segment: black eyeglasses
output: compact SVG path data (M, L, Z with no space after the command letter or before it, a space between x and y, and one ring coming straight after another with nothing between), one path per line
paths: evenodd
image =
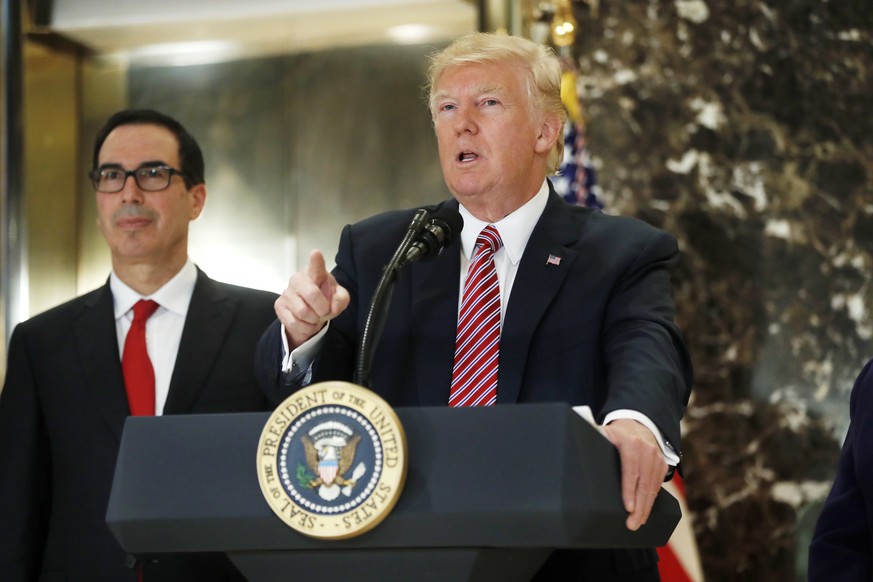
M114 193L119 192L123 189L128 177L133 176L139 188L144 191L160 191L169 187L173 174L179 175L184 178L185 173L165 165L145 166L133 170L111 167L99 168L89 173L92 184L97 191L108 193Z

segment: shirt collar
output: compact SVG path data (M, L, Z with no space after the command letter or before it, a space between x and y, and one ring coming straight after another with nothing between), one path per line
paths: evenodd
M188 306L193 293L197 278L197 270L193 263L188 259L182 269L170 280L150 296L144 297L125 284L113 271L110 275L110 288L113 295L115 318L119 319L131 310L134 304L141 299L151 299L157 302L162 308L176 313L184 317L187 313Z
M522 206L494 224L500 234L507 256L513 265L517 265L520 261L531 234L545 207L548 200L549 187L545 179L540 189L534 197ZM484 222L476 218L461 204L458 209L462 216L464 226L461 233L462 252L467 259L471 261L475 246L476 240L482 229L490 223Z

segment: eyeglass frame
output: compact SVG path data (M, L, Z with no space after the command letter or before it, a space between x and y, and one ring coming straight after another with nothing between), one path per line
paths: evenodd
M128 178L133 177L137 187L144 191L151 192L158 192L163 191L170 187L173 175L179 175L186 183L187 188L188 179L187 175L182 171L163 163L153 164L148 163L131 170L125 170L123 167L115 165L104 165L89 172L88 176L95 190L103 193L112 194L120 192L124 189ZM162 169L168 171L168 175L167 184L161 188L157 189L147 189L140 184L137 173L146 169ZM124 177L118 190L107 191L100 188L98 184L100 173L110 169L114 170L124 175Z

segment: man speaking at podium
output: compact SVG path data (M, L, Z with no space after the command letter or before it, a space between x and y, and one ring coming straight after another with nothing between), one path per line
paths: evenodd
M561 65L552 51L522 38L478 33L460 39L433 58L429 72L430 104L444 177L453 198L433 210L434 216L457 209L463 219L462 232L443 232L447 246L434 258L412 264L398 275L381 337L374 354L371 387L393 406L458 406L551 401L590 406L619 452L622 470L622 499L628 514L626 526L633 531L645 523L663 481L680 459L679 422L690 394L691 366L674 314L669 268L679 259L676 239L642 222L568 205L556 194L546 176L561 164L565 115L560 96ZM313 382L354 378L357 356L375 287L416 211L386 212L343 229L334 270L327 273L322 253L314 251L306 268L293 275L276 304L277 321L267 331L259 344L256 371L264 389L277 405L294 390ZM556 550L536 575L535 580L659 580L656 550Z

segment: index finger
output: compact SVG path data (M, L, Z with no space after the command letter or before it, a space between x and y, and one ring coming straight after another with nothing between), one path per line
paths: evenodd
M312 250L309 257L309 262L306 268L306 274L315 284L320 286L324 281L328 274L324 257L321 251Z

